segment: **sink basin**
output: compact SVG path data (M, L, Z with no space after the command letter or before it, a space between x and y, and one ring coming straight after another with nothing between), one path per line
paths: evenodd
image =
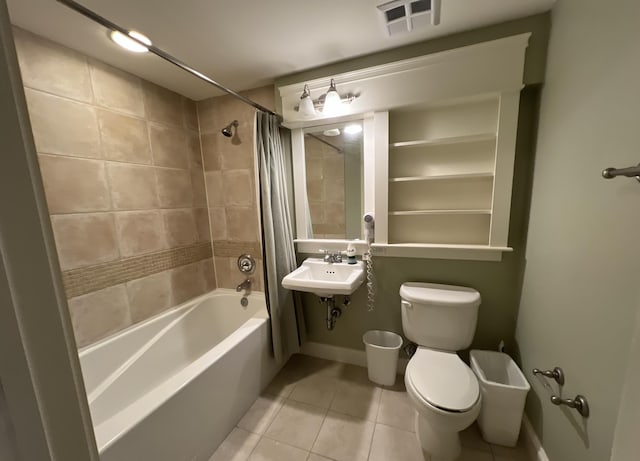
M364 262L358 261L354 264L348 264L347 262L337 263L329 263L317 258L308 258L303 262L301 266L283 278L282 283L282 287L292 290L310 292L322 297L329 297L335 295L350 295L361 285L364 279Z

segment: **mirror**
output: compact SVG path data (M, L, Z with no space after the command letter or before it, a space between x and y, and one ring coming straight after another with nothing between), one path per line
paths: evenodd
M306 176L306 188L310 220L308 232L310 239L354 239L361 238L361 220L363 213L363 121L353 121L344 123L304 129L304 156Z

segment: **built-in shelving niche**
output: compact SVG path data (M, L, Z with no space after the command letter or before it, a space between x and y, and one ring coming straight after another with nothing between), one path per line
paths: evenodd
M389 112L389 244L409 243L489 245L496 157L496 143L499 102L497 97L482 99L449 105L413 107Z

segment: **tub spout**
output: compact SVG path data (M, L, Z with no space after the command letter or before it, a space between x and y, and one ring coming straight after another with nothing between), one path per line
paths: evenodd
M248 278L236 287L236 291L239 292L243 290L245 290L245 296L247 296L251 291L251 280Z

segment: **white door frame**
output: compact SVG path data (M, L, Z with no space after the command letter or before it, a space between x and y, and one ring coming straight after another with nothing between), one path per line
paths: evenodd
M0 377L5 395L8 415L0 415L12 424L15 445L21 461L70 460L99 461L75 343L63 288L27 110L22 81L20 76L6 1L0 0L0 169Z

